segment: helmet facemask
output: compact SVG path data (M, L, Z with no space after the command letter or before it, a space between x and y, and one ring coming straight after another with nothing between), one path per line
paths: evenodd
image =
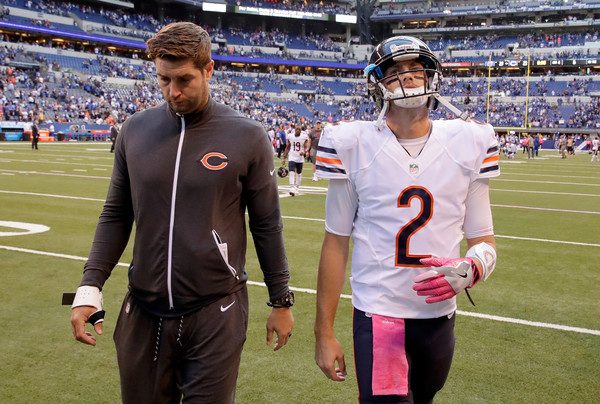
M436 109L442 80L441 64L425 43L416 38L405 36L400 36L386 39L376 47L365 70L368 92L381 112L376 124L380 128L391 102L402 108L417 108L425 105L430 109ZM413 73L418 72L424 73L426 79L419 89L405 87L402 80L402 76L407 73ZM387 70L398 63L405 61L414 61L419 63L422 67L418 69L400 72L394 72L390 75L384 76ZM387 88L397 80L398 88L391 91Z
M421 69L413 69L400 72L397 71L378 80L374 85L378 87L382 97L382 102L391 101L397 106L403 108L419 108L430 102L430 96L439 91L441 81L439 72L431 69L419 68ZM408 74L414 75L412 81L420 85L416 87L405 87L402 77ZM388 89L396 83L397 83L393 91ZM428 107L435 107L435 105L428 105Z

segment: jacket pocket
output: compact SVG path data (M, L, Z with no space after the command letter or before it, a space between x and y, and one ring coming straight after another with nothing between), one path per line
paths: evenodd
M230 271L233 276L237 279L239 279L236 269L232 266L230 264L228 260L228 247L227 243L223 243L220 237L217 232L213 228L212 233L213 237L218 248L220 254L224 262Z

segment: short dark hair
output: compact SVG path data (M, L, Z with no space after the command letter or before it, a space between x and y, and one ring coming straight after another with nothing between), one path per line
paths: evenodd
M175 22L167 25L160 30L151 38L146 42L147 46L147 54L153 61L157 58L172 60L188 59L192 60L195 66L201 69L205 67L211 60L211 40L209 35L202 27L190 22Z

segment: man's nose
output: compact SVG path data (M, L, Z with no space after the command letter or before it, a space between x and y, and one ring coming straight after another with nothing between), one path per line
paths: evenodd
M401 80L402 82L406 82L411 81L411 83L414 79L414 76L415 72L402 72L401 74L400 72Z
M181 92L177 85L175 83L171 83L169 86L169 96L172 98L178 98L181 94Z

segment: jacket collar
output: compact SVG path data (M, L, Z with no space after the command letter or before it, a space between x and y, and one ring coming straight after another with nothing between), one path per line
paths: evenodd
M170 115L179 120L180 120L183 115L186 127L189 127L205 121L211 116L214 108L215 102L210 95L207 104L203 109L199 111L186 114L180 114L175 112L168 103L165 103L168 111Z

